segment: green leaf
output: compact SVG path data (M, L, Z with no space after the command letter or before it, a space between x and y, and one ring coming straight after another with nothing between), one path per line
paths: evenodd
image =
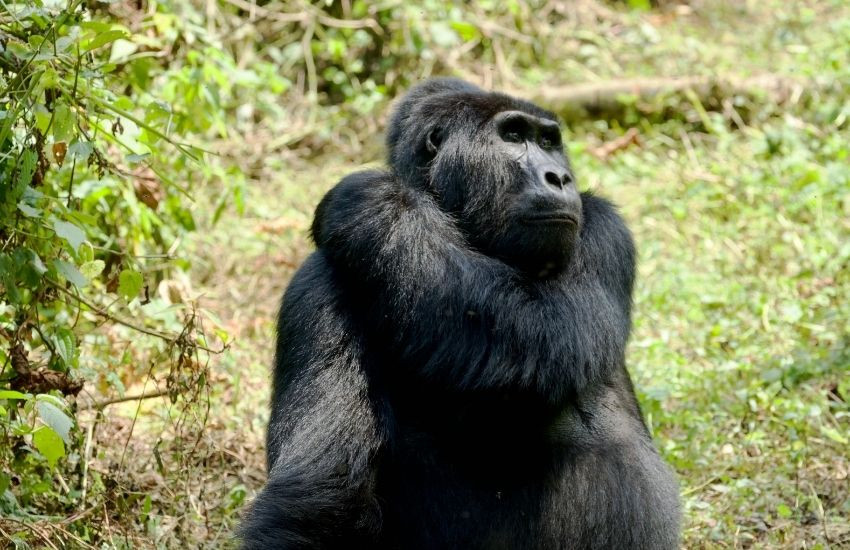
M32 397L19 391L9 390L0 390L0 399L26 400L28 400Z
M128 38L128 32L121 30L109 30L99 34L89 42L84 51L90 51L122 38Z
M792 511L787 505L783 504L779 504L776 509L777 513L780 517L785 518L791 517Z
M61 103L54 108L53 133L55 142L67 142L71 140L73 133L76 117L65 103Z
M628 4L632 9L640 11L647 11L651 10L651 4L649 0L628 0Z
M22 247L14 251L12 255L12 261L15 267L14 276L17 284L27 288L34 289L40 286L43 273L41 270L44 266L36 252L26 247Z
M72 247L75 252L86 238L85 234L82 229L71 223L55 219L53 221L53 228L57 235L66 240Z
M94 250L90 243L87 243L78 250L77 255L77 262L80 267L82 272L82 267L84 263L90 262L94 260Z
M58 327L52 337L53 344L57 354L63 361L66 366L71 366L76 356L76 346L74 334L66 328Z
M45 195L41 192L31 187L26 187L23 191L22 196L23 200L28 204L32 204L42 199Z
M469 23L460 21L455 21L451 23L451 27L460 35L463 40L467 42L479 39L481 35L477 27Z
M83 288L88 284L88 280L81 274L73 264L62 260L53 260L53 264L59 274L63 276L67 280L79 288Z
M33 433L33 444L38 451L46 458L51 467L55 466L57 460L65 455L65 450L62 438L49 426L42 426Z
M34 109L36 125L36 128L42 132L42 133L46 133L50 125L51 112L47 110L46 106L42 104L37 104Z
M131 164L136 164L140 162L150 156L150 153L145 153L143 154L129 154L124 157L126 161Z
M60 408L49 402L41 399L37 396L36 407L40 417L51 429L54 433L58 434L65 443L70 443L70 430L73 425L73 420L64 413Z
M77 141L69 146L67 153L68 157L75 159L79 162L83 162L87 160L93 151L92 143L87 141Z
M44 275L48 270L40 257L35 251L31 251L32 253L29 261L32 267L39 276Z
M14 41L9 41L5 46L6 51L16 57L21 61L25 62L29 60L30 57L32 57L34 52L29 47L22 44Z
M62 53L66 50L77 41L75 36L62 36L55 41L55 47L58 53Z
M18 284L18 267L14 259L9 254L0 254L0 281L4 288L5 294L4 299L14 305L20 304L22 298L20 293L17 288Z
M128 301L129 301L136 297L142 289L143 283L143 278L140 272L132 269L124 269L119 276L119 280L118 293Z
M67 410L68 406L66 402L62 398L55 396L51 394L37 394L36 398L41 401L45 401L52 404L62 410Z
M113 43L109 59L110 63L125 59L137 51L139 47L139 45L131 41L120 38Z
M833 427L824 425L820 427L822 433L826 436L833 441L842 445L847 445L850 441L850 440Z
M30 206L23 202L19 202L17 206L18 210L22 212L26 216L32 218L36 218L41 214L41 210Z
M84 29L88 30L92 30L101 33L112 29L112 24L105 21L98 21L84 21L80 22L79 26Z
M23 152L19 165L18 164L19 169L16 182L16 188L19 190L24 189L31 183L33 174L34 174L37 161L37 155L35 151L31 149L28 149Z
M82 264L79 269L81 274L89 280L91 280L95 278L102 273L105 267L104 261L100 260L95 260L91 261L88 261Z

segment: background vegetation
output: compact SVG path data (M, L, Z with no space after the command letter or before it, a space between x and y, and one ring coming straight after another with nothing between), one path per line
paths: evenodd
M264 482L263 442L275 309L289 277L312 248L306 234L316 202L342 174L382 161L382 133L392 98L427 75L450 74L541 101L562 114L580 185L611 197L622 207L640 246L640 269L629 361L653 435L682 480L686 548L850 548L850 22L850 6L842 0L782 2L548 0L456 2L245 0L170 1L0 0L0 548L226 548L242 509Z

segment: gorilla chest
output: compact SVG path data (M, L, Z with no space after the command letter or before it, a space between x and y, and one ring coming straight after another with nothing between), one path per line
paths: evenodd
M514 480L521 483L550 471L566 457L577 456L599 449L614 447L631 441L648 439L636 406L616 384L616 379L606 384L601 384L579 396L574 395L559 405L552 404L536 392L525 390L446 391L425 383L398 386L388 401L392 409L398 448L415 461L419 457L431 464L444 464L471 478L479 478L483 481L496 480L500 483Z
M408 454L379 474L379 488L388 539L404 541L404 548L530 549L640 548L653 549L675 548L675 503L675 485L657 455L637 438L637 443L564 453L545 461L529 458L537 451L527 447L490 449L494 452L516 453L507 465L505 456L478 454L477 465L466 461L469 455L448 463L446 455L416 444L425 440L411 440ZM670 537L659 539L658 529L667 529Z
M635 526L674 526L676 485L652 447L639 418L616 386L603 385L598 391L575 399L557 410L542 405L539 399L527 394L460 394L431 402L429 420L401 412L393 451L379 469L379 494L385 505L388 538L397 535L407 542L404 548L559 549L606 548L673 548ZM421 541L420 546L410 546L410 540Z

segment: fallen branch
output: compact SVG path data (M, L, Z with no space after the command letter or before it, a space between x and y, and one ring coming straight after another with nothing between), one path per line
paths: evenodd
M248 12L249 18L252 20L258 17L286 23L298 23L302 25L308 25L313 19L318 20L323 26L338 28L353 29L371 28L377 35L382 35L384 31L378 22L371 18L359 19L340 19L332 17L317 8L299 12L286 12L268 9L255 3L244 0L225 0L230 4Z
M779 75L765 74L746 78L727 78L700 76L641 78L596 82L556 87L543 87L522 94L560 113L567 113L572 116L586 116L616 114L624 109L623 97L636 97L639 102L648 102L660 96L693 93L702 104L735 95L767 94L773 102L782 103L799 99L805 87L799 82Z

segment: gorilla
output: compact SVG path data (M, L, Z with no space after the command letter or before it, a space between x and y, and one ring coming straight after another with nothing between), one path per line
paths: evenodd
M636 251L629 231L611 203L586 191L580 194L562 143L559 122L553 114L533 104L454 79L434 79L416 86L397 105L387 131L388 169L350 174L334 187L319 204L311 230L317 249L296 273L284 295L280 313L267 446L268 482L245 515L239 534L244 549L670 549L678 547L680 515L676 480L653 446L625 366Z

